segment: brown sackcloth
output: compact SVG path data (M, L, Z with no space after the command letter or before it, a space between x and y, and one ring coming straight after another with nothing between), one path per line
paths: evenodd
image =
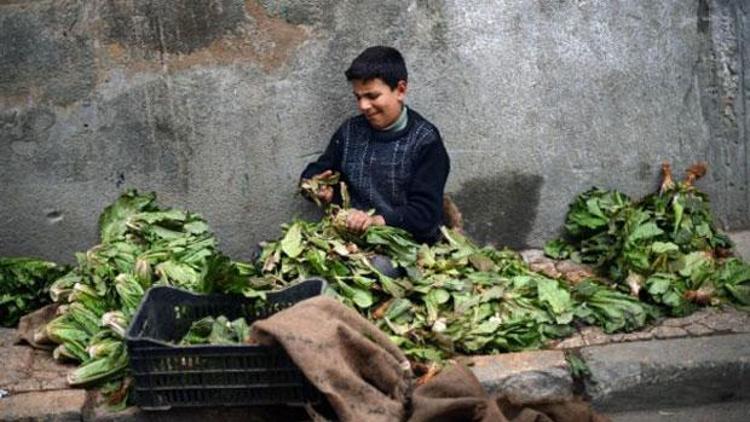
M610 420L593 412L589 404L577 401L537 404L530 407L516 405L503 398L492 397L487 394L473 373L465 365L457 364L443 370L429 382L415 389L412 398L413 412L408 422L438 421L525 422L606 422Z
M558 421L563 422L601 422L609 420L595 414L585 402L570 402L536 405L532 408L517 406L503 399L489 396L471 371L462 365L455 365L444 370L430 381L411 392L412 376L407 359L382 331L351 309L328 297L320 296L299 303L264 320L255 322L252 327L254 339L263 344L280 344L308 378L326 397L341 421L399 421L407 419L411 422L435 421L530 422Z
M411 373L407 358L385 334L353 310L328 297L320 296L299 303L264 320L255 322L252 326L254 339L263 344L279 343L311 382L325 395L335 412L342 421L402 421L406 416L405 404L409 396Z
M57 309L59 304L54 303L46 306L35 311L25 315L20 319L16 334L16 343L26 342L34 348L46 350L52 350L57 345L46 339L39 342L34 337L35 333L45 327L49 321L55 318Z

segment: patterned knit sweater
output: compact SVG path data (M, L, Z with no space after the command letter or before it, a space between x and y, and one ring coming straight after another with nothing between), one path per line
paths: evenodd
M437 128L416 112L408 108L408 123L402 130L391 132L382 132L373 129L362 115L348 119L334 134L325 152L314 162L309 164L302 173L302 178L309 178L328 169L340 172L349 189L353 207L365 211L374 208L376 212L384 217L386 224L407 230L420 242L434 243L439 237L439 227L442 222L442 204L444 188L450 167L449 158Z

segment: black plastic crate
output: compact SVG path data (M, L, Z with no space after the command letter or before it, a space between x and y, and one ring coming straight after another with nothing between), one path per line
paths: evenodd
M193 322L204 317L224 315L231 320L242 317L250 324L305 299L321 294L327 285L323 279L309 279L284 290L267 294L267 300L259 307L257 300L235 295L199 295L180 289L169 287L154 287L147 292L127 331L126 340L134 382L134 398L137 405L146 410L162 410L175 407L273 405L279 404L296 405L321 402L322 395L307 379L282 348L256 345L203 345L181 346L175 345L187 332Z

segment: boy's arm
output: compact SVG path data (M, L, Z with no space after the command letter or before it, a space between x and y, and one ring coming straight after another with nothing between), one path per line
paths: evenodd
M340 140L339 134L341 130L338 130L331 139L325 151L320 155L316 161L309 163L303 171L300 178L303 179L308 179L327 170L340 171L340 164L338 147Z
M299 183L301 184L303 180L311 178L318 175L326 176L326 172L340 172L340 153L339 149L340 139L340 128L332 137L325 151L320 155L316 161L308 164L301 174ZM325 186L317 192L318 199L325 204L333 202L337 204L341 202L340 192L338 186Z
M418 241L432 241L437 236L436 229L440 226L442 215L442 205L444 189L450 168L450 160L440 137L436 132L438 139L430 143L421 153L414 176L407 194L407 201L406 205L394 208L391 212L383 213L386 224L402 228L413 234Z

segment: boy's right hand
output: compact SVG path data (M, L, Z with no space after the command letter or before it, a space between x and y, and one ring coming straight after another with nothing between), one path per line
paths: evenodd
M315 193L317 197L323 204L327 204L331 203L333 199L334 191L333 186L324 184L319 186L319 190ZM314 176L313 175L313 179L322 180L326 180L334 176L333 171L331 170L325 170L325 171Z

